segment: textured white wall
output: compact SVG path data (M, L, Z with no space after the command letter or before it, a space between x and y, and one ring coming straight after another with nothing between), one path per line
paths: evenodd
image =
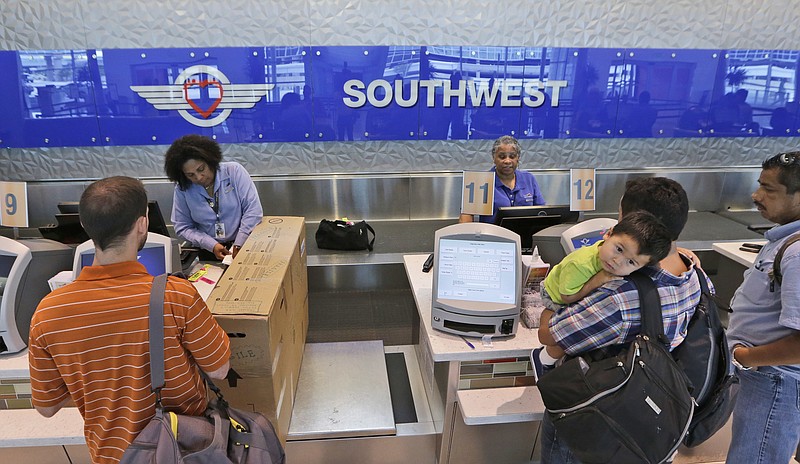
M757 0L655 1L647 0L612 1L448 0L443 1L395 0L314 1L310 0L231 0L224 2L185 0L137 1L125 0L0 0L0 50L277 45L497 45L586 47L800 49L800 11L795 0ZM253 175L316 174L355 172L407 172L487 168L489 141L339 142L304 144L246 144L225 146L226 157L243 161ZM577 139L526 142L523 167L531 169L560 169L585 166L626 169L646 167L711 167L759 164L765 156L797 146L797 138L749 139L629 139L603 140ZM115 173L163 178L161 167L165 146L0 149L0 179L21 180L96 178Z

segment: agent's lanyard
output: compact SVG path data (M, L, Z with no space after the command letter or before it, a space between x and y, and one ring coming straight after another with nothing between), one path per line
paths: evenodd
M219 199L218 192L215 192L213 201L212 199L207 199L207 202L214 212L216 216L216 222L220 222L219 208L220 209L219 203Z

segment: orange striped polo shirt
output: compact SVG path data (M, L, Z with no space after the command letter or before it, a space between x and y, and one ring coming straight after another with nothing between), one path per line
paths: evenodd
M134 262L84 268L76 281L52 292L41 301L32 319L29 340L29 359L33 405L41 407L55 406L69 395L84 417L84 435L94 464L117 463L127 447L155 414L155 395L151 393L149 367L148 307L152 278L141 264ZM220 369L230 357L229 339L190 282L170 276L166 286L164 312L165 386L162 390L162 402L167 409L191 415L201 414L207 406L206 389L197 370L198 366L208 372Z

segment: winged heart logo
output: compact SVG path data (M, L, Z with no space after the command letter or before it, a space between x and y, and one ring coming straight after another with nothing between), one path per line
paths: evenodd
M205 118L208 118L218 106L222 100L224 92L222 86L219 82L215 81L204 80L199 82L192 80L183 83L184 98L189 103L191 107ZM218 90L218 96L205 111L199 105L189 94L189 90L194 86L198 86L202 89L210 85L214 87Z
M173 84L169 85L129 86L135 92L158 110L176 110L188 122L199 127L212 127L220 124L226 120L234 109L241 108L248 109L254 107L257 102L275 88L275 84L232 84L224 73L216 68L204 65L197 65L187 68L177 76Z

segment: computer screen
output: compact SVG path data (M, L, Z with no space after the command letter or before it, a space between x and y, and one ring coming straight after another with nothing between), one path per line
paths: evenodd
M606 231L617 223L617 220L613 218L592 218L579 223L565 230L561 236L561 244L567 254L579 248L592 245L602 239Z
M520 237L522 250L529 251L532 247L532 235L550 226L566 223L573 223L579 221L580 211L571 211L568 205L539 205L537 206L522 206L500 207L496 219L497 225L517 233Z
M0 254L0 278L6 278L9 276L12 267L17 257L15 256L4 255ZM2 291L0 291L0 295L2 295Z
M148 203L148 214L149 226L148 231L169 237L170 235L166 222L159 206L158 202L154 200L150 200Z
M467 223L446 226L435 233L432 299L432 326L437 329L459 334L477 336L488 334L500 336L514 334L518 320L521 295L522 262L519 236L508 230L495 225L482 223Z
M436 298L504 304L513 304L516 296L515 276L516 246L511 242L498 242L482 240L463 240L442 238L439 243L439 259L437 271L439 278Z
M138 252L137 259L140 263L144 265L148 273L154 276L165 273L172 273L180 270L180 262L177 241L168 237L150 232L143 249ZM93 240L88 240L77 247L75 251L75 257L73 267L73 275L76 279L82 268L86 266L91 266L94 260L95 251Z

